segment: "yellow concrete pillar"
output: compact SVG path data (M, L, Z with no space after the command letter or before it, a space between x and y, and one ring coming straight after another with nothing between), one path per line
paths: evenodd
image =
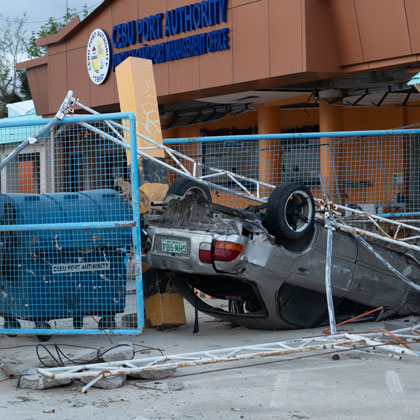
M143 59L130 57L116 68L116 75L121 112L132 112L136 115L137 132L157 142L162 144L162 135L158 105L154 75L152 61ZM168 273L150 268L144 265L143 270L144 301L146 326L156 326L160 327L181 325L186 323L183 299L174 289L169 280ZM147 159L138 157L139 171L140 197L143 197L143 205L141 211L148 211L147 202L160 201L164 198L168 189L168 180L165 168ZM164 150L158 149L147 151L150 155L163 161L165 160ZM137 137L137 147L148 147L152 146L148 141ZM127 156L129 165L134 158L128 151Z
M120 104L120 108L122 112L132 112L136 115L137 128L137 132L161 144L162 144L162 135L155 82L152 62L149 60L131 57L127 59L116 68L116 74ZM166 170L162 167L146 159L139 158L140 183L141 189L148 197L150 201L159 201L163 199L168 189ZM165 157L163 150L150 150L148 153L152 156L164 160ZM144 139L138 138L137 143L138 147L150 147L152 145ZM128 152L128 156L129 165L131 157Z
M341 148L336 139L330 137L320 138L320 171L321 181L326 191L322 192L327 194L332 201L343 204L346 200L343 184L343 174L342 170L344 162L344 157ZM321 100L319 104L320 109L319 114L320 128L320 132L329 132L340 131L342 128L342 108L331 104L325 100Z
M259 169L259 180L265 182L276 185L281 184L281 141L277 140L258 140L258 147ZM281 124L280 107L273 107L258 109L258 134L277 134L281 132ZM269 194L269 190L263 189L265 195Z

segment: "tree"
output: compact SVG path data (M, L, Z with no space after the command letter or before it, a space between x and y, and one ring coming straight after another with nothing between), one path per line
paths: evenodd
M27 36L24 27L27 20L26 13L23 16L14 20L6 18L0 26L0 116L7 116L7 110L6 103L15 102L20 100L19 91L20 84L16 68L16 64L24 59L27 53Z
M47 54L47 47L38 47L36 43L37 39L57 33L76 16L76 9L67 9L66 14L60 19L56 19L52 17L49 17L45 24L43 24L37 32L33 31L27 43L27 47L26 51L29 58L35 58L43 56ZM30 99L31 95L28 82L25 71L23 71L18 74L20 85L20 93L23 99ZM86 17L89 13L88 7L86 3L83 7L82 16Z
M40 28L37 32L33 31L29 38L24 28L27 21L27 17L25 13L19 18L12 19L8 18L2 18L0 25L0 118L7 116L7 104L24 100L31 99L31 95L25 71L17 72L16 67L17 63L25 60L31 58L41 57L47 53L46 47L37 47L36 43L36 39L57 33L61 29L76 16L76 9L67 9L66 13L61 19L57 19L50 17ZM84 5L82 14L84 18L89 14L87 5Z
M76 9L67 9L66 13L61 19L57 20L51 16L46 23L42 25L40 29L37 32L33 31L29 39L27 51L28 55L32 58L40 57L46 55L47 51L47 47L38 47L36 44L36 40L43 37L47 36L52 35L58 32L68 23L76 16ZM89 13L86 3L83 7L83 17L86 17Z
M32 98L30 90L29 83L27 78L26 71L23 70L18 72L17 77L18 75L19 85L19 95L22 101L23 100L29 100Z
M33 31L29 39L28 47L27 52L30 58L34 58L39 57L46 55L47 49L46 47L38 47L36 43L37 39L51 35L56 33L66 25L56 20L51 16L46 23L42 25L40 29L37 32Z

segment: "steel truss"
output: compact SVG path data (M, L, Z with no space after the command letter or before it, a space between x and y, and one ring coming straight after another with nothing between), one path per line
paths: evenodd
M262 195L264 188L271 190L277 186L237 174L229 171L216 168L205 165L182 153L157 142L152 139L137 132L137 137L143 139L152 146L146 147L138 148L138 155L152 161L157 164L182 176L193 179L210 187L211 188L227 192L234 195L261 203L267 203L268 197ZM129 128L110 120L108 125L115 135L115 137L89 124L83 123L78 124L85 128L99 134L103 137L120 145L125 148L129 148L121 132L125 132ZM212 182L216 178L227 177L238 186L239 191L221 186ZM162 149L165 153L166 160L170 160L170 164L154 157L147 153L148 151ZM98 115L98 112L82 104L76 99L73 98L72 104L94 115ZM256 193L252 193L244 184L254 184ZM201 169L205 169L209 173L206 175L201 175ZM191 171L186 167L187 163L192 165Z
M402 329L389 333L384 331L364 334L343 334L295 339L287 341L197 352L112 362L58 367L52 368L38 368L38 376L53 380L59 380L66 379L75 380L79 379L90 380L80 391L84 393L102 379L108 377L134 374L180 368L192 367L223 363L245 361L264 358L277 358L295 356L306 354L310 356L321 355L327 352L336 352L360 350L367 350L399 357L406 356L420 357L420 353L411 349L407 343L420 343L420 325L415 327ZM405 347L398 346L397 342L402 343Z

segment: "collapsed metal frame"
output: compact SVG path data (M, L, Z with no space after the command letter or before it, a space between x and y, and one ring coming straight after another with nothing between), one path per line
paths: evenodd
M108 377L137 374L144 372L172 370L174 369L232 362L247 361L259 358L279 358L283 356L300 355L304 353L309 355L317 355L329 350L337 353L341 351L370 350L384 354L390 354L397 357L408 356L419 358L420 352L412 350L406 343L420 343L420 325L414 327L397 330L390 333L384 331L361 334L351 334L347 333L335 335L294 339L286 341L196 352L103 363L73 365L50 368L38 368L39 379L45 378L51 380L77 380L82 379L90 381L80 390L84 393L102 379ZM400 341L404 340L405 348L393 344L396 342L384 338L390 336Z
M200 143L230 141L265 140L300 139L310 139L328 137L364 137L394 135L420 135L420 129L403 130L350 131L340 132L304 133L225 136L171 139L166 139L165 144L161 144L138 132L135 134L140 138L151 144L151 147L138 147L138 155L151 161L179 175L192 179L209 187L221 191L262 204L266 204L270 196L263 196L264 188L275 190L275 185L251 178L229 171L208 166L166 145L192 143ZM326 199L314 198L319 209L318 216L325 221L325 214L329 211L333 217L332 226L347 232L365 235L371 238L414 250L420 251L420 246L408 242L420 239L420 228L402 221L391 219L399 217L409 216L414 213L400 213L380 215L373 214L335 203ZM106 122L117 137L114 137L87 123L80 123L80 125L123 147L128 148L124 138L118 130L126 131L127 127L112 121ZM362 216L364 222L371 223L378 228L380 234L352 226L346 223ZM210 180L227 176L237 187L240 191L216 184ZM166 160L170 160L172 164L167 163L148 154L147 152L159 149L165 152ZM393 238L380 227L380 223L396 225L397 229ZM82 104L78 100L73 98L71 103L92 114L98 115L98 112ZM418 234L403 238L397 238L398 232L403 228L408 229ZM192 164L192 171L188 170L182 161ZM252 193L245 183L254 185L255 193ZM201 168L211 173L204 175L200 175ZM353 216L348 216L349 212Z
M137 132L138 137L150 143L152 147L138 148L138 155L151 161L175 173L204 184L213 189L224 191L237 196L263 204L267 203L269 197L260 195L264 187L273 190L277 186L228 171L208 166L186 155ZM420 228L398 220L365 212L349 207L337 204L325 199L314 198L320 210L318 214L330 213L333 217L332 226L347 232L360 234L406 248L420 251L420 246L408 242L420 239ZM366 137L384 135L402 135L415 134L420 135L420 130L379 130L377 131L353 132L337 132L315 133L255 135L204 137L189 139L169 139L164 142L168 144L196 143L230 141L298 139L308 139L324 137L340 137L355 136ZM87 123L78 123L82 126L123 147L129 148L123 137L116 129L126 131L127 127L112 121L106 122L115 134L116 138ZM371 223L380 230L380 234L351 226L345 222L355 218L354 216L363 217L365 222ZM216 184L208 180L226 176L238 187L239 191ZM161 149L174 164L169 164L148 154L147 151ZM391 224L397 227L396 234L392 237L381 228L380 223ZM71 103L94 115L100 114L98 112L82 104L78 100L73 98ZM418 234L403 238L397 238L398 232L403 228L410 229ZM243 184L246 183L255 185L255 195ZM192 171L188 170L181 160L185 160L193 165ZM389 216L398 217L411 215L413 213L397 213ZM200 169L206 169L210 174L200 176ZM353 217L344 217L343 214L353 213Z
M395 245L406 251L409 250L420 251L420 246L411 242L420 239L420 227L392 219L391 216L396 217L408 216L413 213L401 213L390 215L377 215L365 212L330 201L325 191L325 199L315 198L318 209L317 219L322 221L328 231L326 253L325 282L331 333L336 335L336 327L331 280L331 266L333 243L333 231L337 229L350 233L391 271L401 280L416 290L420 292L420 285L410 280L402 273L397 270L368 243L363 237L367 237L388 244ZM137 132L137 136L153 146L137 148L137 154L179 175L192 179L213 189L222 191L263 204L267 203L269 197L262 196L263 187L273 190L277 186L237 174L229 171L207 166L186 155ZM420 135L420 129L397 129L395 130L352 131L334 132L254 135L204 137L188 139L166 139L165 144L201 143L210 142L259 140L306 139L322 138L365 137L393 135ZM86 123L80 125L122 146L128 148L124 138L116 129L127 130L123 125L110 121L108 124L117 137L112 136ZM356 218L362 218L365 222L370 223L379 230L379 234L350 225L348 222ZM211 179L228 177L237 187L240 191L213 183ZM158 149L163 150L167 159L171 159L172 165L149 155L147 151ZM98 114L98 112L82 104L77 99L73 98L71 103L92 114ZM381 223L393 225L397 227L395 235L391 236L381 227ZM401 229L408 229L416 234L403 238L398 238L398 234ZM255 185L255 195L245 186L244 183ZM181 160L192 163L192 171L188 170ZM206 175L200 175L200 168L210 172Z
M0 164L0 172L10 162L23 150L28 146L36 143L42 136L46 134L64 118L67 112L69 112L69 105L72 99L73 95L73 91L68 91L67 95L63 101L54 117L43 127L35 134L24 141L17 146Z

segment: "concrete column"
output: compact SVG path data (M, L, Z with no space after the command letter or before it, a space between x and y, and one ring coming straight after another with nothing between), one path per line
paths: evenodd
M137 131L158 143L162 144L162 135L158 105L152 61L143 59L130 57L116 68L116 73L121 112L134 112L136 117ZM182 296L175 291L171 283L167 272L154 269L143 264L143 283L146 326L156 326L160 327L186 324L186 320ZM143 205L141 212L148 210L148 202L163 200L168 189L167 173L165 168L147 159L139 158L140 186L140 192L147 196L144 200L147 205ZM163 161L165 160L165 155L162 149L148 151L150 155ZM137 138L137 147L152 146L147 141ZM137 157L127 154L128 162Z
M321 182L325 188L325 192L322 188L323 193L326 193L332 201L339 203L345 203L345 193L342 181L342 169L344 161L344 157L339 145L335 145L337 139L325 137L320 139L320 170ZM331 104L326 100L321 100L319 105L320 107L319 112L320 132L326 132L341 131L343 122L342 113L342 108Z
M281 140L258 140L258 147L259 171L259 180L268 183L277 185L281 183ZM281 122L280 107L272 107L270 108L260 108L258 111L258 134L277 134L281 132ZM263 194L265 195L269 194L269 190L263 189Z
M138 58L130 57L120 64L116 69L117 84L120 103L120 108L122 112L132 112L136 115L137 131L142 134L161 144L162 144L162 135L155 82L152 61ZM150 201L161 201L166 194L168 188L166 171L163 167L153 163L149 160L139 158L140 184L140 188L146 195ZM148 152L151 156L164 160L165 156L163 150L152 150ZM149 147L152 145L143 139L138 138L137 143L138 147ZM129 163L131 158L129 151L127 155Z

